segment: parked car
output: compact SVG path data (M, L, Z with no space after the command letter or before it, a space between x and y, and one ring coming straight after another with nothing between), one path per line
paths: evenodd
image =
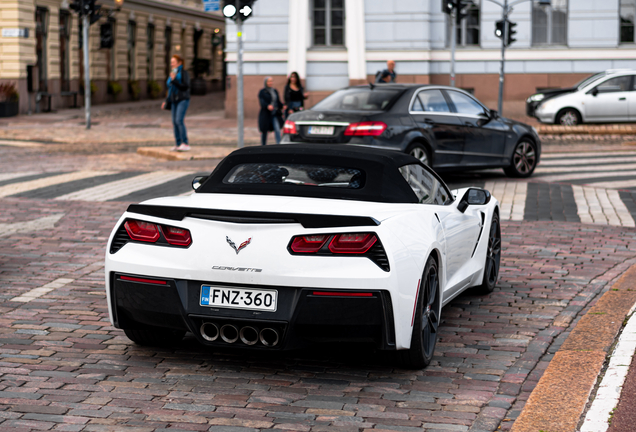
M129 206L114 228L108 242L105 265L106 289L111 323L138 344L177 344L188 330L202 344L214 347L235 347L254 350L291 349L323 342L368 343L379 349L397 352L397 363L408 368L422 368L430 362L434 352L442 307L469 287L476 287L483 293L492 292L497 283L502 249L498 201L481 188L467 188L451 191L432 170L413 157L398 152L349 146L254 146L235 151L223 160L209 176L194 178L192 195L156 199Z
M583 123L606 122L619 122L636 121L636 92L634 92L634 78L636 70L632 69L613 69L592 75L571 88L546 90L530 96L526 101L526 114L535 117L541 122L565 125L575 125Z
M310 109L291 115L284 124L282 144L312 143L319 144L351 144L395 150L410 154L437 171L463 169L503 168L507 175L515 177L529 177L539 162L541 147L539 136L532 127L512 120L500 117L496 111L488 109L468 92L452 87L428 85L390 84L372 84L364 86L353 86L335 92Z

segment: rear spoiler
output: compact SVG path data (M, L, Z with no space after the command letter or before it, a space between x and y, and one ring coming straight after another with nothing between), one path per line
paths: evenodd
M173 220L182 220L188 217L234 223L254 224L291 223L299 223L305 228L327 228L361 226L377 226L381 223L374 218L365 216L326 215L318 214L285 213L212 209L148 205L138 204L133 204L128 207L127 212Z

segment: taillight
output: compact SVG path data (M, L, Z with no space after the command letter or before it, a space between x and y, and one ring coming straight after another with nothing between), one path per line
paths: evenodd
M351 123L346 129L344 133L345 136L379 136L387 129L387 125L385 123L376 121L366 121L368 122Z
M286 120L283 127L283 133L293 135L297 134L297 130L296 123L292 121L288 120Z
M291 250L296 253L314 253L319 251L327 241L329 237L328 235L311 235L309 236L300 236L294 237L291 246Z
M141 221L129 220L125 222L125 228L128 234L132 240L147 242L156 242L160 237L159 228L157 224Z
M168 226L161 226L162 231L167 242L172 245L183 246L189 246L191 242L191 237L190 232L186 229Z
M341 234L335 235L329 245L329 249L332 253L343 254L364 254L374 245L377 240L376 234L371 233L353 233L349 234Z

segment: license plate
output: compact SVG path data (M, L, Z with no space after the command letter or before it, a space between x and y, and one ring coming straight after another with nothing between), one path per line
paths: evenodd
M277 310L277 290L247 289L202 285L201 289L200 302L200 306L250 310L269 311L273 312Z
M333 135L334 133L334 127L332 126L310 126L307 132L311 135Z

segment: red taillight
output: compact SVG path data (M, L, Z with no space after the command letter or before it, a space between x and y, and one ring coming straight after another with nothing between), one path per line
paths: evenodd
M300 236L294 237L291 246L291 250L296 253L314 253L319 251L327 241L329 237L328 235L311 235L309 236Z
M296 123L292 121L288 120L286 120L284 124L283 131L284 134L288 134L293 135L297 134L297 130Z
M348 297L372 297L373 295L372 293L364 292L330 292L318 291L314 291L311 295L318 296L325 296Z
M189 246L191 243L191 237L190 232L186 229L168 226L161 226L161 229L168 243L172 245L181 246Z
M141 221L127 220L124 225L126 230L128 234L132 240L147 242L156 242L160 237L159 228L157 224Z
M351 123L346 129L344 133L345 136L378 136L382 134L387 128L386 124L382 122L378 122L366 121L368 122Z
M377 240L376 234L371 233L353 233L349 234L337 234L329 244L329 249L332 253L353 254L361 254L365 253L374 245Z

